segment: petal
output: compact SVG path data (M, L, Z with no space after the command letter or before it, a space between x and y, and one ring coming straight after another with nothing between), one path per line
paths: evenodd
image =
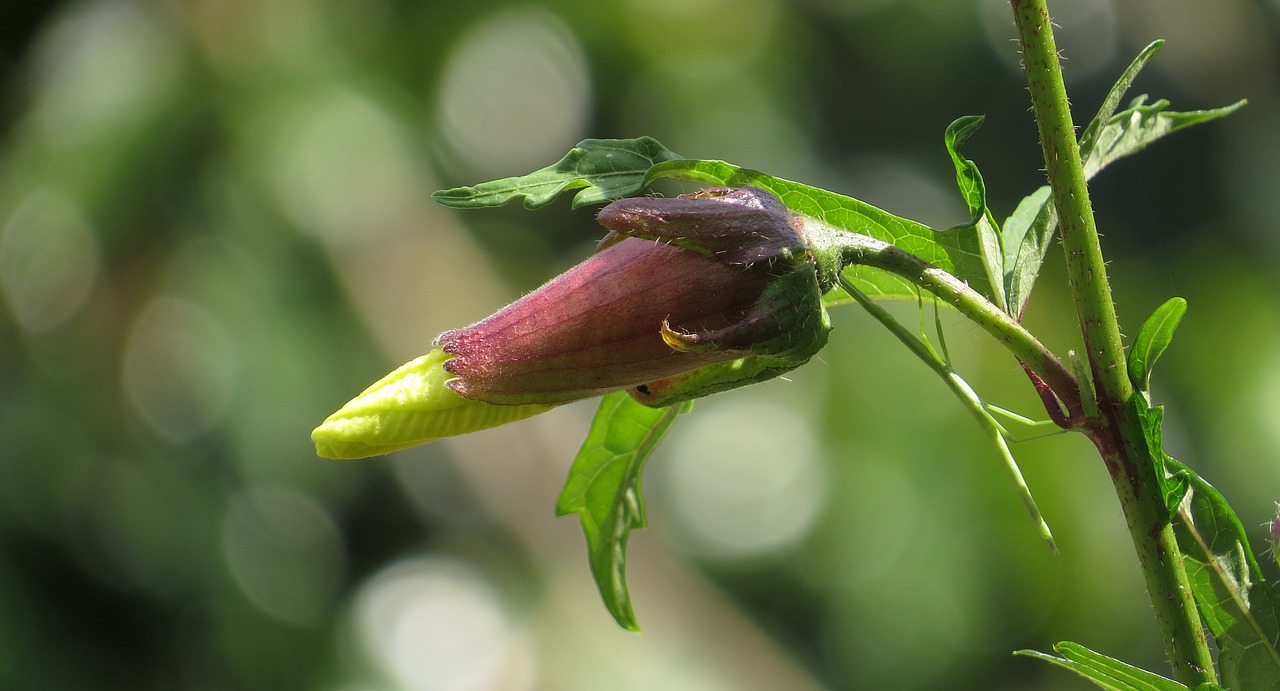
M439 348L401 366L372 385L328 418L311 433L320 457L350 459L382 454L442 438L485 429L528 417L550 409L547 405L497 406L460 397L444 385L450 375L441 366L450 357Z
M681 330L716 330L742 320L771 279L766 271L731 267L687 250L629 237L609 247L487 319L469 327L443 334L437 341L453 358L444 367L457 377L448 384L459 395L496 404L559 403L609 392L738 356L715 352L689 353L674 351L660 336L664 321Z

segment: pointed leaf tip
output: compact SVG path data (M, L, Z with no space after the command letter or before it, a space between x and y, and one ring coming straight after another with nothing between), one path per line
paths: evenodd
M655 409L637 403L624 392L615 392L604 397L587 436L572 466L556 506L557 515L578 514L587 543L590 569L606 608L621 627L631 631L639 631L626 581L626 548L630 531L645 526L643 501L640 491L641 472L645 463L678 414L689 409L687 404Z
M1156 362L1171 343L1173 335L1187 309L1187 301L1180 297L1173 297L1158 307L1144 323L1136 335L1128 357L1128 367L1131 381L1137 390L1145 392L1149 391L1151 373Z
M990 289L986 294L995 304L1005 307L1007 303L1004 281L1004 252L1000 230L988 208L985 183L976 163L961 154L961 149L978 130L985 121L985 116L966 116L957 119L948 126L944 138L946 148L955 169L957 186L965 200L970 216L967 222L950 230L974 235Z
M1054 649L1061 657L1033 650L1018 650L1015 654L1036 658L1071 671L1107 691L1186 691L1187 687L1183 684L1104 655L1072 642L1062 642L1055 645Z

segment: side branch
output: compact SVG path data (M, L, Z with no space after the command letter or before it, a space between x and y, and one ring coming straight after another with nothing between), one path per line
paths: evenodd
M951 274L889 243L867 236L841 232L837 242L841 248L841 258L844 265L865 265L885 270L905 278L951 305L994 337L1022 363L1046 383L1065 409L1065 419L1082 419L1082 410L1078 385L1074 377L1060 359L1006 312ZM1060 419L1055 411L1050 410L1051 417Z

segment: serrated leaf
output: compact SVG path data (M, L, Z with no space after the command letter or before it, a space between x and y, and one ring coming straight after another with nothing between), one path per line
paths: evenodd
M1021 650L1014 653L1040 659L1071 671L1091 681L1096 685L1109 691L1186 691L1188 687L1180 683L1101 654L1075 643L1062 642L1053 646L1059 657L1033 650Z
M1145 94L1135 98L1127 109L1110 117L1098 132L1096 143L1087 156L1083 157L1086 179L1091 178L1107 165L1123 157L1136 153L1158 139L1184 128L1226 116L1243 106L1246 102L1242 100L1232 105L1210 110L1179 112L1167 111L1170 102L1163 99L1147 104Z
M856 199L719 161L691 160L682 159L658 164L650 171L649 179L675 178L728 187L756 186L776 194L794 212L812 217L837 228L870 236L892 243L961 279L990 299L994 293L983 258L981 244L975 230L970 226L944 231L936 231L920 223L896 216ZM865 293L873 297L915 299L917 294L915 286L905 279L886 272L865 267L850 266L842 273ZM828 305L851 301L843 291L837 290L828 295Z
M603 398L587 436L571 468L556 507L558 517L578 513L587 542L590 570L608 610L621 627L634 631L638 630L626 582L626 548L630 531L646 525L641 490L641 473L645 463L678 414L689 409L689 403L657 409L638 404L626 392L613 392Z
M1242 524L1220 493L1188 468L1170 458L1169 467L1188 481L1189 490L1178 511L1174 529L1198 608L1219 649L1218 663L1222 685L1229 689L1269 690L1280 689L1280 594L1265 581Z
M1125 70L1109 92L1096 115L1081 135L1081 155L1086 179L1091 179L1107 165L1126 156L1136 153L1162 137L1182 129L1229 115L1246 103L1242 101L1218 109L1183 112L1166 111L1169 103L1163 100L1146 105L1144 96L1136 98L1125 111L1115 112L1124 95L1142 69L1157 53L1163 42L1157 41L1147 46ZM1024 309L1058 223L1052 200L1041 188L1025 199L1025 205L1032 196L1045 195L1039 208L1020 206L1019 222L1007 221L1001 238L1007 253L1016 246L1018 253L1012 270L1006 262L1006 292L1009 296L1009 312L1019 316Z
M574 147L566 156L556 163L523 176L511 177L470 186L437 191L431 195L433 200L446 206L458 208L477 208L501 206L516 198L523 197L525 208L534 209L550 204L564 191L581 188L572 203L573 208L634 195L644 187L646 174L654 164L681 158L653 138L645 136L634 139L586 139Z
M1156 362L1171 342L1173 334L1187 308L1186 300L1177 296L1161 304L1144 323L1135 337L1128 356L1128 368L1131 381L1138 390L1144 392L1149 391L1151 372Z
M985 183L975 163L961 155L960 149L985 121L983 116L967 116L955 120L945 131L945 144L956 171L956 180L970 213L969 223L950 229L959 233L971 229L976 234L988 282L992 289L990 297L998 305L1003 307L1007 304L1004 287L1004 251L1001 245L1000 230L987 206Z

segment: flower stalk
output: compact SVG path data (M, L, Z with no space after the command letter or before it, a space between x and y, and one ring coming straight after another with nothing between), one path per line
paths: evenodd
M1063 408L1063 415L1058 417L1050 407L1050 414L1065 420L1079 419L1082 410L1077 382L1071 372L1054 353L1045 346L1013 317L962 281L916 256L882 240L826 227L824 231L812 230L810 236L818 236L821 231L829 238L826 242L839 248L842 265L863 265L885 270L905 278L949 304L992 335L1027 368L1046 384Z

